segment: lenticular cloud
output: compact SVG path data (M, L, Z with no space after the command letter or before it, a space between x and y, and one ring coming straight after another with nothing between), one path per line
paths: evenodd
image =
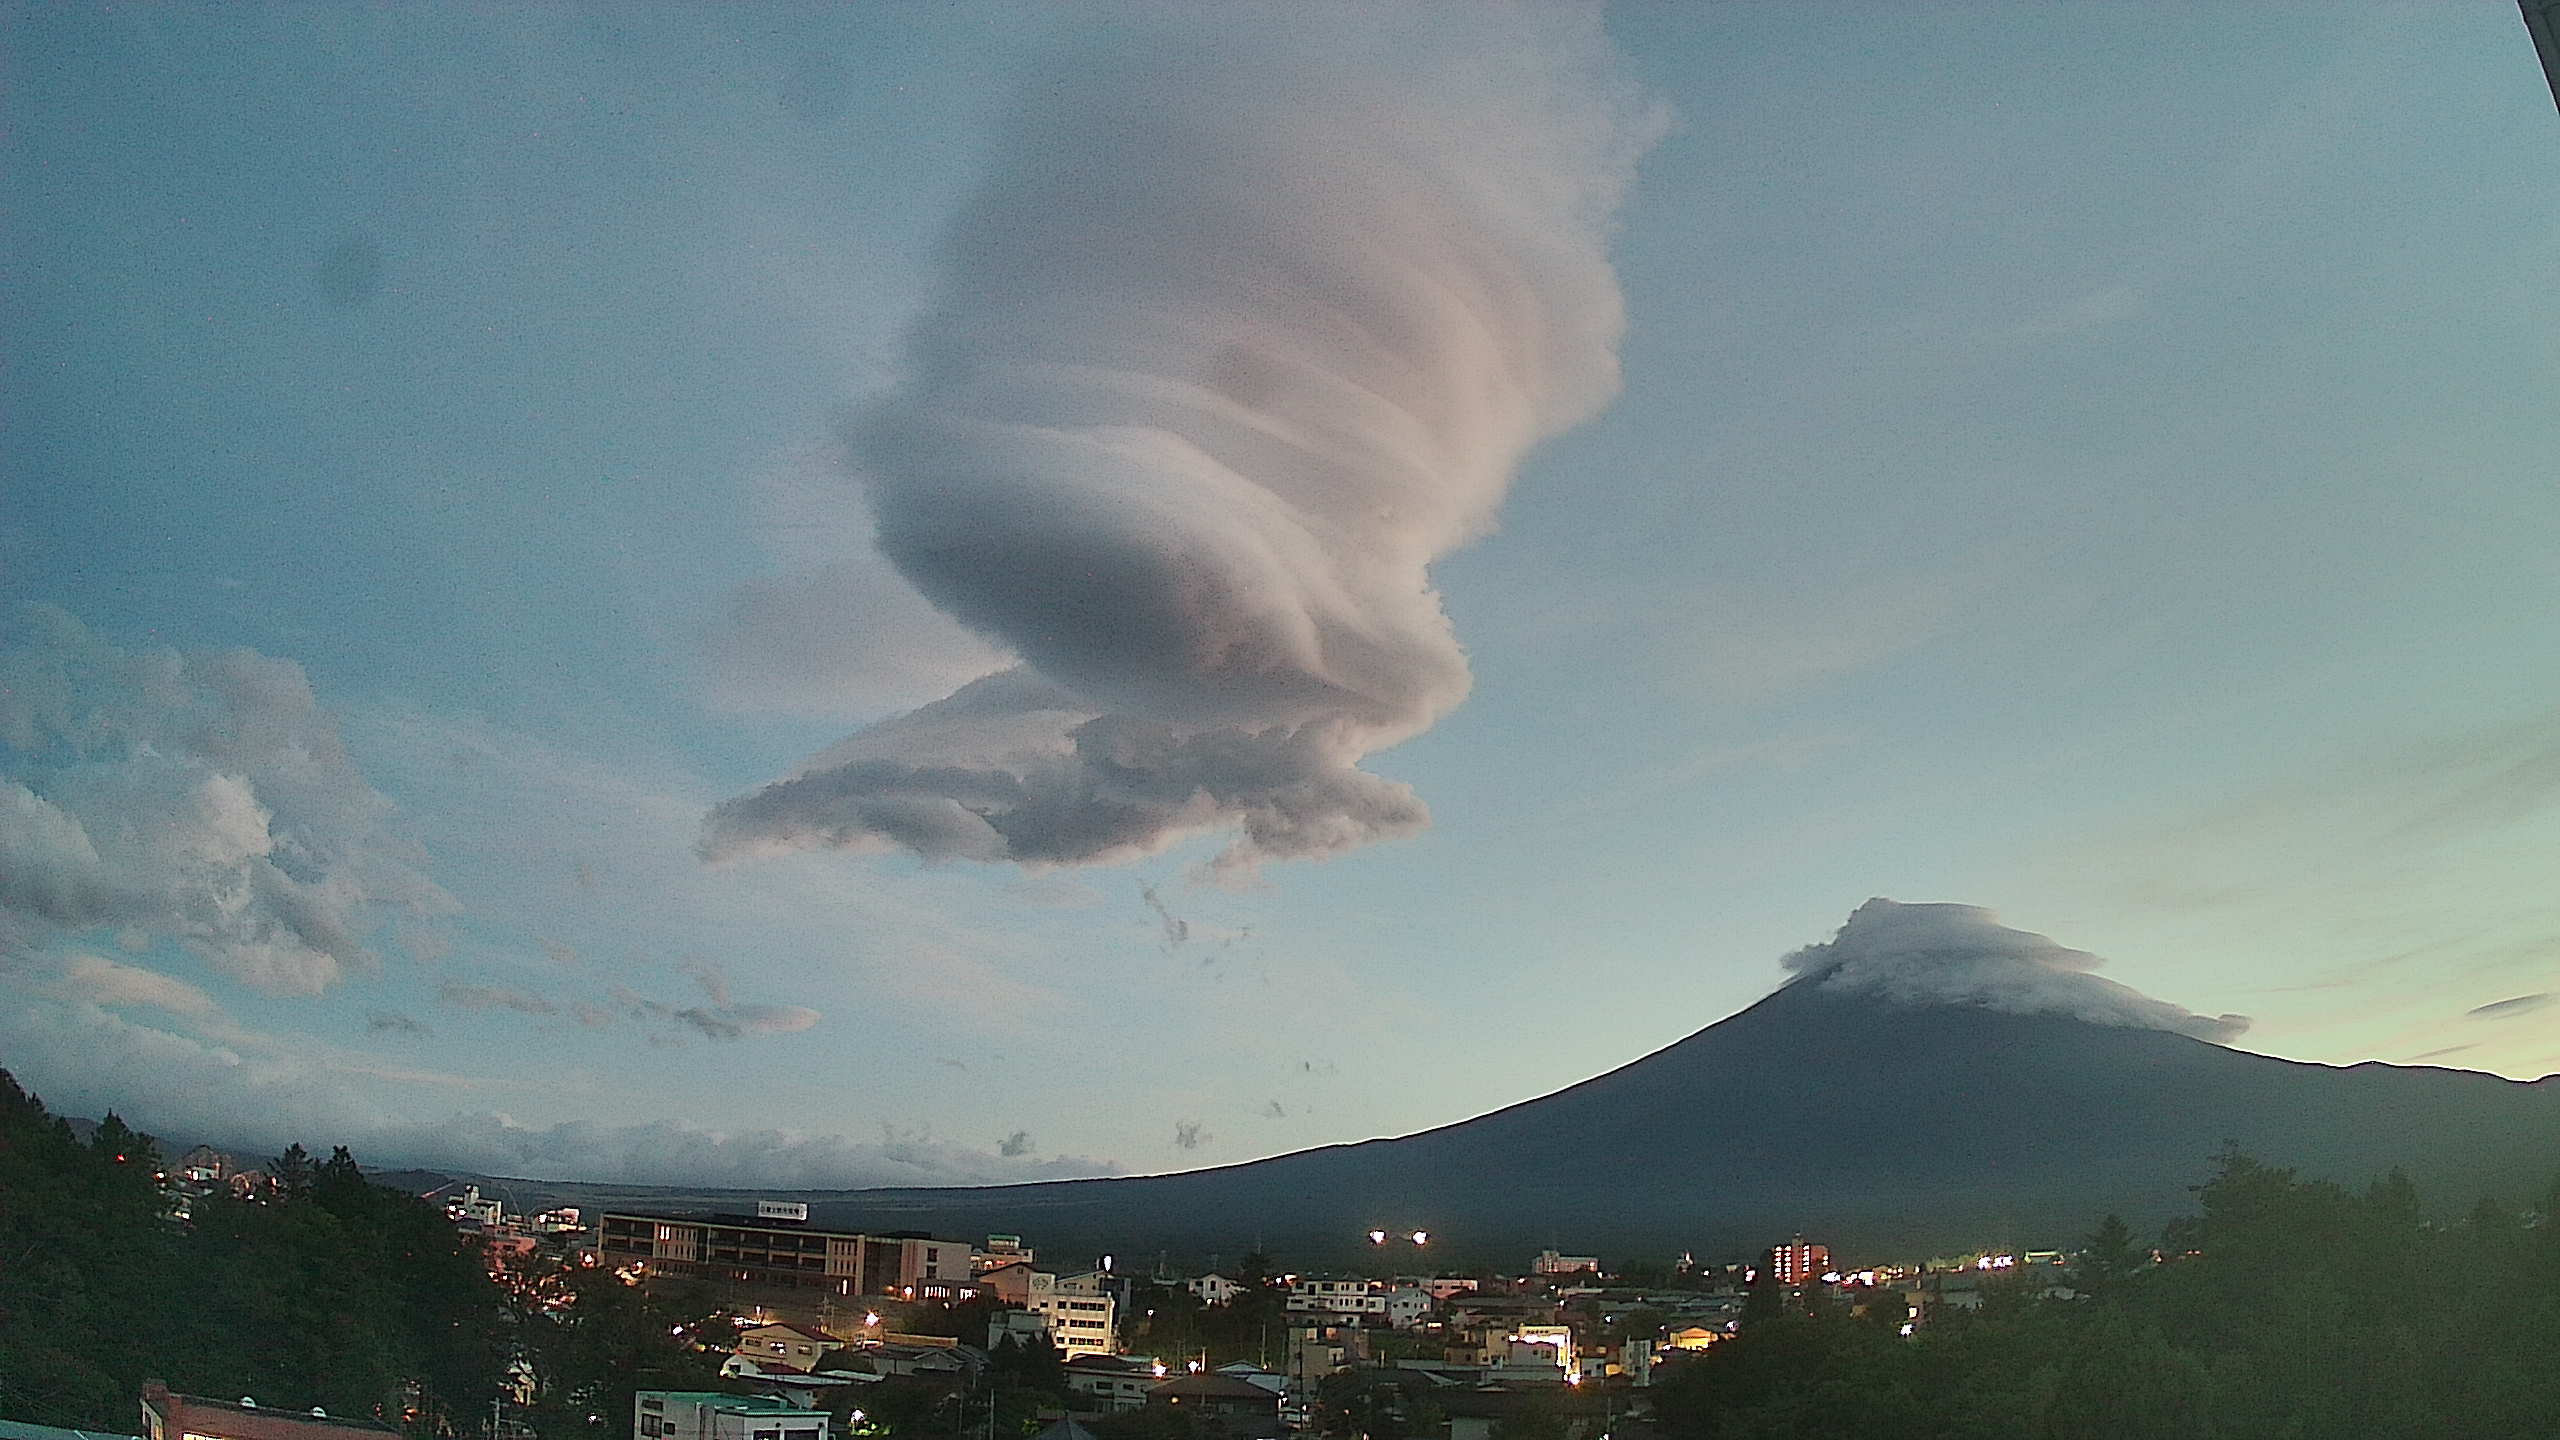
M800 848L907 849L929 857L1078 865L1143 855L1201 830L1239 831L1223 863L1324 856L1421 828L1428 810L1410 788L1359 769L1362 757L1424 731L1466 695L1469 668L1427 572L1431 561L1486 531L1523 453L1599 410L1615 393L1623 307L1605 247L1613 207L1654 124L1587 9L1380 10L1246 11L1171 23L1097 61L1066 66L1022 108L1006 152L945 243L941 291L910 337L906 378L859 425L853 446L885 555L933 604L1018 657L1017 665L858 734L788 778L715 809L702 848L713 859Z
M2055 1013L2102 1025L2170 1031L2220 1043L2235 1039L2249 1028L2249 1017L2235 1014L2204 1016L2091 973L2103 962L2097 956L2061 945L2044 936L2001 926L1991 911L1963 904L1904 904L1876 897L1855 910L1833 940L1794 951L1781 963L1800 974L1794 982L1836 991L1872 994L1898 1004L1961 1004L2018 1014Z

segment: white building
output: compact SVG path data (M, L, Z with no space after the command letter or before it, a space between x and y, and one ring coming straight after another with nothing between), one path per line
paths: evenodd
M1216 1306L1231 1303L1245 1288L1240 1282L1213 1272L1185 1281L1185 1289L1205 1305Z
M1367 1280L1301 1277L1290 1283L1285 1309L1294 1313L1352 1316L1385 1315L1387 1308L1386 1295L1373 1289Z
M1426 1291L1417 1287L1406 1286L1389 1290L1382 1296L1384 1317L1391 1326L1400 1329L1412 1328L1423 1323L1436 1311L1437 1301Z
M1048 1321L1050 1340L1070 1360L1086 1355L1109 1355L1117 1352L1116 1305L1111 1296L1070 1287L1068 1280L1062 1280L1053 1287L1033 1294L1028 1308Z
M1167 1377L1167 1367L1153 1358L1096 1355L1070 1359L1065 1366L1065 1381L1070 1391L1098 1402L1096 1407L1112 1414L1143 1408L1149 1392Z
M644 1390L634 1394L634 1434L637 1440L829 1440L829 1414L770 1398L737 1396L716 1392Z
M1551 1249L1540 1252L1533 1262L1532 1273L1540 1275L1565 1275L1587 1270L1597 1272L1600 1265L1598 1258L1591 1256L1565 1255Z

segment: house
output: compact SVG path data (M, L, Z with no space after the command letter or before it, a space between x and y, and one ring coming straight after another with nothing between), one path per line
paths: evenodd
M1150 1391L1165 1378L1166 1367L1151 1358L1098 1354L1087 1354L1070 1358L1063 1368L1069 1392L1094 1401L1093 1408L1104 1413L1119 1413L1143 1408Z
M989 1314L986 1347L991 1353L1010 1343L1035 1350L1054 1348L1047 1316L1023 1309L998 1309Z
M634 1440L829 1440L829 1414L776 1398L736 1396L717 1392L645 1390L634 1393Z
M1382 1313L1388 1324L1399 1329L1407 1329L1419 1325L1431 1317L1437 1307L1437 1302L1429 1293L1419 1288L1407 1286L1388 1290L1382 1297Z
M1281 1397L1273 1391L1238 1377L1214 1372L1186 1375L1158 1383L1147 1394L1146 1405L1190 1413L1209 1431L1242 1437L1277 1437L1282 1432Z
M1249 1361L1240 1360L1218 1367L1215 1373L1246 1381L1269 1390L1276 1394L1285 1394L1291 1386L1287 1376L1263 1368Z
M795 1323L773 1323L740 1330L733 1348L736 1358L754 1361L759 1372L770 1372L778 1368L806 1374L815 1370L820 1357L844 1345L842 1340L824 1331Z
M1056 1275L1035 1269L1030 1263L1015 1261L992 1267L979 1273L976 1279L977 1289L1009 1305L1029 1310L1037 1299L1055 1290Z
M228 1402L173 1393L161 1381L146 1382L140 1401L145 1440L378 1440L401 1433L396 1428L367 1419L330 1416L318 1406L297 1410L284 1406L262 1407L251 1396Z
M1185 1281L1185 1289L1205 1305L1219 1306L1231 1303L1246 1287L1238 1281L1212 1272Z
M180 1182L195 1185L208 1185L220 1182L236 1169L231 1157L207 1145L199 1144L184 1154L179 1160L173 1172Z

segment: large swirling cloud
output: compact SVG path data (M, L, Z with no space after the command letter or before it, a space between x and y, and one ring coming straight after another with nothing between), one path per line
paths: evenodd
M931 857L1078 865L1147 854L1203 830L1239 831L1226 861L1323 856L1421 828L1428 810L1409 787L1359 768L1363 757L1424 731L1466 696L1470 670L1428 573L1432 561L1485 532L1528 448L1590 416L1615 394L1623 307L1605 248L1614 207L1656 123L1587 8L1314 8L1175 17L1114 34L1111 54L1062 62L1024 103L998 164L949 232L939 293L912 331L905 379L854 428L850 465L866 484L879 548L927 599L1020 662L856 736L788 778L715 809L702 848L713 859L795 848L906 849Z

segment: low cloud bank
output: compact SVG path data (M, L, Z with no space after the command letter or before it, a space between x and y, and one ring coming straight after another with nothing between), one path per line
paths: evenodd
M112 1107L146 1132L270 1155L297 1141L313 1148L345 1143L370 1168L443 1168L531 1178L652 1184L795 1188L996 1184L1119 1173L1115 1163L1083 1157L1034 1155L1029 1135L1018 1132L991 1151L885 1127L877 1141L773 1128L728 1129L680 1122L531 1124L472 1103L479 1079L389 1064L373 1054L300 1037L271 1037L219 1020L210 1036L115 1012L106 1003L191 1017L198 1006L186 990L155 987L156 976L106 963L68 967L60 981L21 1006L0 1007L0 1062L59 1113L99 1116ZM369 1034L417 1026L408 1016L380 1015L367 1022Z
M1118 1173L1114 1164L1080 1157L1037 1158L1008 1144L992 1151L892 1131L873 1142L775 1129L724 1131L663 1121L623 1126L580 1121L540 1127L521 1124L504 1115L480 1112L430 1124L387 1126L368 1136L356 1152L362 1160L532 1178L647 1184L811 1189L1002 1184Z
M1904 904L1876 897L1855 910L1833 940L1794 951L1781 962L1799 975L1791 984L1808 984L1832 991L1873 995L1902 1005L1958 1004L2017 1014L2058 1014L2106 1026L2163 1030L2221 1043L2238 1038L2251 1022L2243 1015L2204 1016L2091 973L2103 963L2099 957L2066 947L2043 936L2002 926L1990 910L1963 904Z
M131 942L171 936L233 978L274 994L313 995L378 963L367 939L383 913L449 913L455 903L423 873L421 852L393 831L393 805L355 767L299 665L245 649L211 653L121 649L96 637L67 612L33 605L0 622L0 958L84 931L111 927Z

